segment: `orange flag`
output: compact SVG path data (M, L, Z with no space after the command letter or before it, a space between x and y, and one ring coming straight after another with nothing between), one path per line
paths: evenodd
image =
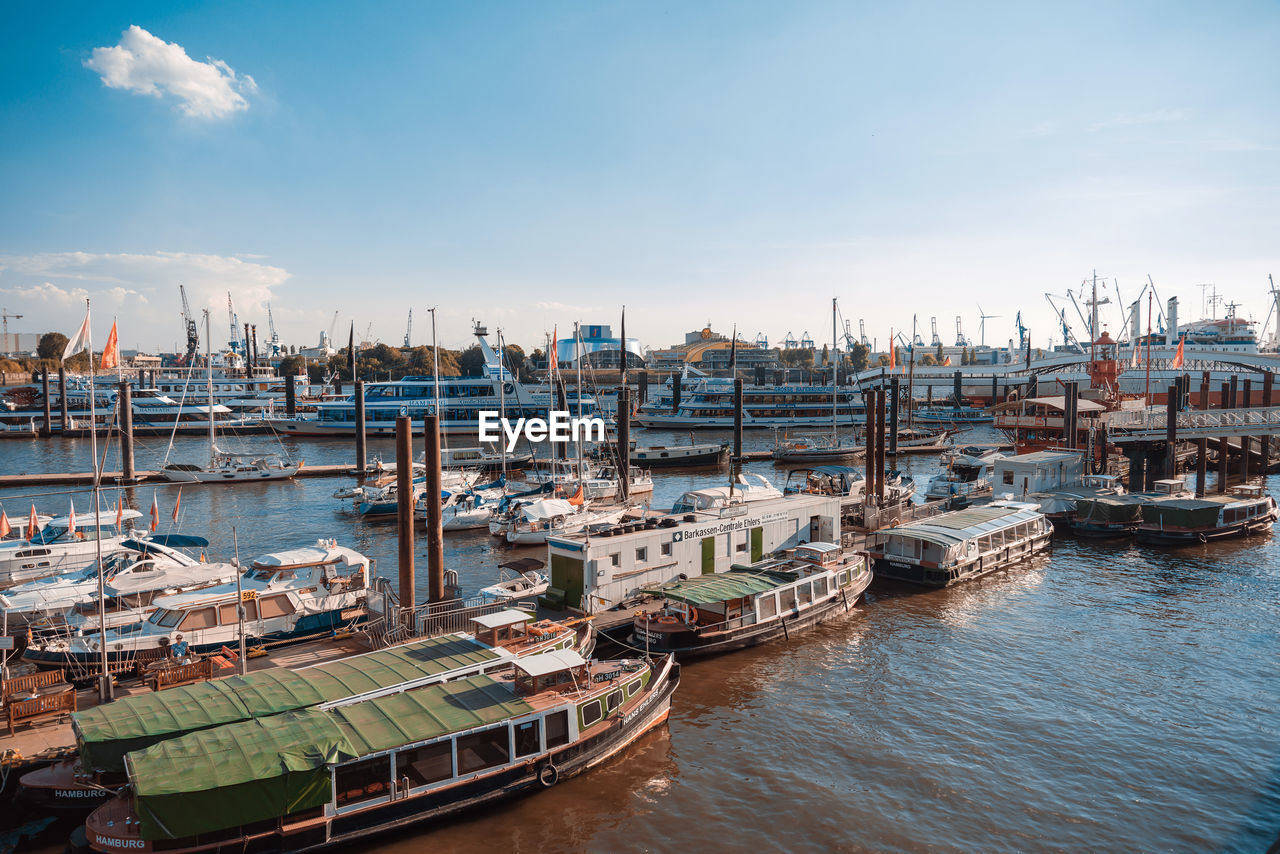
M1185 336L1180 337L1178 346L1173 360L1170 366L1174 369L1182 368L1184 361L1184 352Z
M946 356L941 366L951 366L952 362L950 356Z
M5 512L0 508L0 539L8 537L12 532L12 527Z
M890 346L889 359L889 367L891 374L896 368L896 347L894 346L893 333L892 328L889 341Z
M117 531L122 532L123 530L122 502L118 499L117 503L116 524Z
M172 514L172 521L176 523L178 521L180 508L181 496L181 488L180 486Z
M33 540L36 535L39 531L39 525L36 510L33 503L32 504L29 517L28 540Z
M101 356L99 368L105 369L118 368L120 365L117 328L115 320L113 323Z
M580 484L574 495L568 499L569 503L576 506L582 505L584 501L583 488Z
M153 502L150 514L151 518L150 527L150 531L154 532L158 530L159 520L159 509L155 493L153 491Z
M69 515L68 534L72 536L76 533L76 517L74 507L74 502L72 501L70 505Z

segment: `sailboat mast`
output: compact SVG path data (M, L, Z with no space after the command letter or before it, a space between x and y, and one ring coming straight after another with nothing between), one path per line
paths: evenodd
M439 373L438 345L436 335L436 307L431 307L429 311L431 315L433 362L433 379L434 413L437 418L437 423L440 427L440 434L443 439L444 433L443 426L440 422L440 396ZM431 465L430 461L423 460L426 465Z
M582 359L580 329L580 322L575 321L574 331L575 345L574 351L577 368L577 386L576 391L577 417L581 420L583 411L582 404L583 387L582 382ZM579 488L583 488L583 453L580 429L575 431Z
M837 391L837 382L838 362L836 353L837 347L837 299L833 297L832 304L833 309L832 320L833 335L831 355L832 371L832 406L833 428L833 447L838 441Z
M505 411L505 384L503 376L505 347L501 330L497 329L498 338L499 372L498 378L500 406L500 418L502 423L506 424ZM501 456L501 475L505 489L505 480L507 472L506 443L499 438L499 444Z
M210 319L209 311L206 307L203 312L206 326L206 352L207 374L208 418L209 429L208 433L209 441L210 467L214 467L216 460L215 447L216 449L214 418L214 400L212 378Z
M92 490L95 520L95 548L97 563L98 603L100 662L101 669L99 690L101 701L111 700L112 686L108 662L108 653L105 633L106 627L105 585L102 547L101 484L101 468L97 458L96 425L96 392L94 384L95 374L91 331L86 345L90 374L89 394L91 455L93 470L93 483ZM86 327L89 327L90 303L86 298Z

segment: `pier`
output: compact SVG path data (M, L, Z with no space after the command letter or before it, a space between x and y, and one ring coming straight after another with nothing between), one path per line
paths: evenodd
M71 473L26 473L10 475L0 475L0 488L16 488L34 486L69 485L92 485L94 478L93 472L73 472ZM353 476L357 473L349 464L304 466L293 476L298 478L307 477L311 478ZM135 471L132 484L150 482L154 483L167 482L160 471ZM103 471L102 476L102 484L128 483L124 472ZM188 486L193 484L183 483Z

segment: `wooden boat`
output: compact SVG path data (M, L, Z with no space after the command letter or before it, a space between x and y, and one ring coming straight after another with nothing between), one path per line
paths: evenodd
M865 446L854 443L852 439L842 440L828 436L803 436L797 438L780 440L775 446L772 452L773 459L785 462L801 463L806 462L838 462L852 460L865 454Z
M869 550L876 576L930 586L943 587L1005 568L1048 547L1052 537L1052 523L1032 505L1013 502L995 502L989 505L950 512L876 532L872 537Z
M520 657L567 649L590 656L596 642L590 622L575 624L536 620L524 611L507 609L472 619L473 630L413 641L380 650L292 670L271 668L233 677L168 689L161 694L133 695L74 714L72 724L78 752L68 759L24 775L20 782L22 801L37 807L62 811L91 809L109 799L126 784L124 756L128 752L203 729L287 713L355 697L384 696L424 686L503 669Z
M681 659L731 651L782 637L788 639L795 633L853 609L873 578L865 554L843 552L838 546L827 543L810 543L788 550L783 557L766 560L747 566L736 566L727 572L689 577L643 591L666 601L660 610L638 614L630 627L629 645L656 652L675 652Z
M1236 486L1229 494L1169 500L1143 506L1143 518L1137 529L1138 542L1155 544L1180 545L1202 543L1216 539L1248 536L1270 530L1277 518L1277 504L1272 497L1263 493L1261 486Z
M680 672L671 655L654 659L588 662L573 651L563 650L520 659L506 672L473 676L384 697L323 705L317 708L203 730L126 754L129 791L95 810L84 825L90 848L102 852L309 851L347 843L366 848L372 834L432 823L465 810L550 787L603 762L667 719Z
M688 445L658 446L636 446L631 451L631 463L642 468L712 466L721 464L727 457L730 445L724 443L692 443Z

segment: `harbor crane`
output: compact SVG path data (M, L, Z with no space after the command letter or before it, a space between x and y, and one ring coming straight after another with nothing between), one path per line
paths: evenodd
M231 292L227 291L227 303L228 317L230 328L230 335L228 343L230 350L234 353L240 354L241 350L239 326L238 316L234 309Z
M186 333L186 350L182 363L187 366L193 365L199 346L198 325L191 312L184 285L179 285L182 307L182 312Z
M767 335L763 332L759 332L755 338L754 341L757 347L767 350L769 348Z
M851 353L856 345L860 342L852 335L851 320L845 320L843 338L846 351Z
M11 319L22 319L24 315L9 314L6 307L5 309L0 309L0 315L3 319L3 352L8 353L13 352L18 348L14 347L10 348L10 341L8 327L8 321Z
M280 339L277 333L270 304L267 302L268 319L270 335L270 353L271 357L279 357L281 353Z
M979 332L980 330L980 346L985 346L985 319L995 319L1001 316L996 315L986 315L980 304L978 304L980 321Z
M1016 315L1015 324L1018 332L1019 350L1024 349L1026 345L1026 338L1028 329L1023 323L1021 319L1021 311L1019 310Z
M792 332L788 331L785 336L783 342L783 348L792 350L797 349L798 343L794 337Z
M962 320L960 315L956 315L956 342L955 346L960 347L968 347L971 343L965 336L962 330Z
M408 318L405 336L404 337L404 348L406 349L410 348L410 341L412 325L412 309L410 309L408 313Z
M803 349L812 350L816 349L815 343L809 332L805 331L802 335L800 342L800 347Z
M931 339L931 346L936 347L942 346L942 342L937 329L937 316L932 316L931 321L932 336Z
M865 319L859 319L859 339L861 344L866 347L873 350L872 343L868 338L865 331Z

